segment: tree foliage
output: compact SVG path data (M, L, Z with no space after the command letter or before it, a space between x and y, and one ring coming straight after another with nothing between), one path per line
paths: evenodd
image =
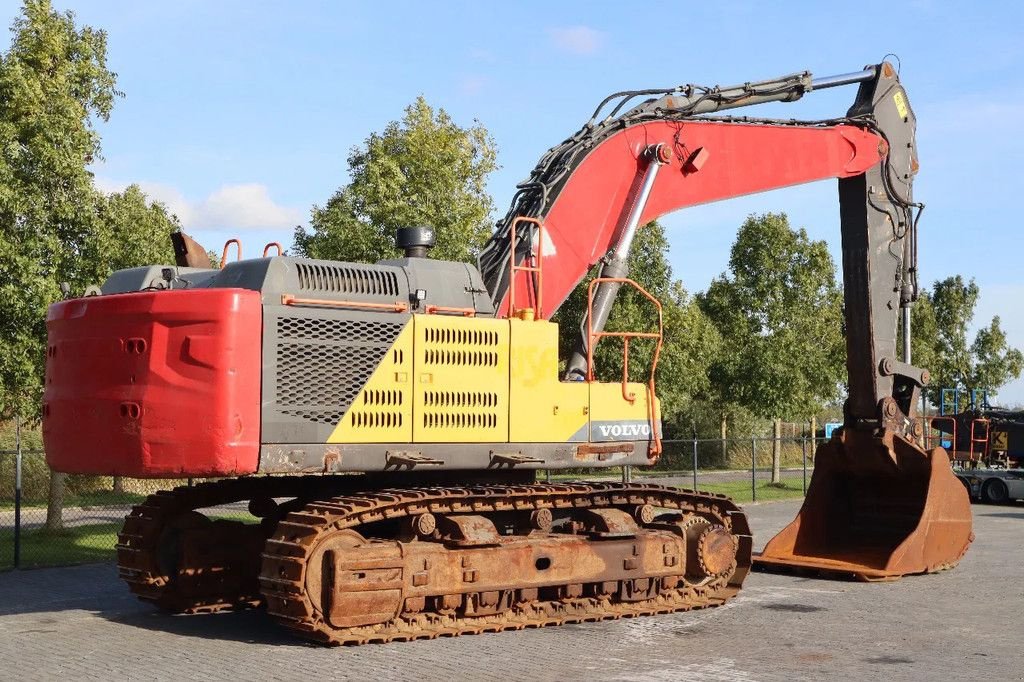
M395 256L394 239L396 228L423 225L434 227L437 243L433 255L439 259L471 261L490 235L493 204L485 185L487 176L496 168L496 147L488 131L476 121L469 129L458 126L443 108L435 111L421 95L405 109L403 120L389 123L382 133L372 133L361 147L353 149L348 159L350 182L338 190L325 206L312 209L310 231L298 226L294 239L298 252L309 257L364 262L373 262Z
M148 205L136 187L108 197L95 190L88 165L100 155L100 138L94 123L107 120L120 93L115 89L116 75L106 67L106 33L87 27L76 27L73 14L55 12L47 0L28 0L13 25L10 49L0 56L0 386L0 416L35 414L42 387L46 307L61 297L60 284L66 281L76 293L106 276L111 268L142 264L134 259L155 256L159 250L154 234L168 232L175 224L161 208ZM163 259L172 256L168 243Z
M966 282L959 274L936 282L931 291L924 291L912 310L912 360L915 365L929 369L932 376L929 392L930 399L936 403L941 388L953 388L962 390L983 389L993 394L1011 379L1019 378L1024 370L1024 353L1010 346L998 315L994 316L988 325L978 329L972 342L968 340L968 330L975 316L975 310L981 290L973 279Z
M721 335L723 347L711 369L711 379L721 403L734 402L760 417L799 419L808 417L837 396L843 376L845 352L842 331L842 303L835 268L824 242L809 240L805 230L791 230L786 214L751 215L742 225L731 251L728 272L716 278L698 301Z

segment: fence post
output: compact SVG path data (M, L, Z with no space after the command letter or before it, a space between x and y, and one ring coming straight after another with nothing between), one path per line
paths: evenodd
M15 483L14 502L15 506L14 531L13 565L16 569L20 567L21 533L21 506L22 484L22 457L21 428L20 415L16 415L15 419L16 427L15 434L16 452Z
M751 437L752 451L751 466L752 502L756 502L756 437L752 435Z
M694 429L692 433L693 439L692 460L693 472L692 470L693 484L693 490L698 490L697 475L698 457L697 453L698 443L696 430Z
M551 483L551 470L546 468L545 473L545 482L549 484Z
M802 457L803 479L803 488L802 488L804 496L806 496L807 484L807 438L805 434L802 440Z
M624 465L622 468L622 484L629 484L632 482L631 473L631 465Z

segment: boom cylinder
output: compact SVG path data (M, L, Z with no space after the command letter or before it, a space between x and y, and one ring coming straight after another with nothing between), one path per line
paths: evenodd
M861 71L831 76L816 78L811 81L811 89L824 89L854 84L864 82L873 79L877 73L877 68L873 66Z
M602 265L598 278L626 278L629 272L628 258L642 216L660 168L671 160L671 150L663 144L647 146L643 154L649 161L641 186L616 243ZM601 282L594 295L592 329L596 332L603 331L620 287L619 282ZM565 377L566 381L581 381L586 377L589 339L587 313L581 321L580 335L573 353L568 362Z

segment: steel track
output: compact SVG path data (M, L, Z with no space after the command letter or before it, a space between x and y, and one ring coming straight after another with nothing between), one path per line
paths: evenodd
M116 545L119 575L134 595L167 611L186 613L214 612L232 608L252 606L260 601L257 581L244 569L251 568L251 558L245 556L244 544L229 543L222 548L220 565L194 561L189 565L178 562L177 570L169 570L162 556L166 551L166 534L176 521L193 510L246 500L262 493L270 479L234 479L158 492L133 508L125 520ZM214 522L228 533L251 533L242 522L221 520Z
M208 482L157 492L132 509L126 518L116 545L119 574L136 596L167 611L179 613L203 613L255 606L262 601L258 584L261 546L271 530L272 519L259 526L220 518L202 530L198 550L178 558L176 567L169 568L167 558L168 530L191 511L264 497L310 497L329 496L352 488L359 477L290 476L286 477L249 477Z
M422 639L666 613L721 605L737 593L750 567L751 538L745 515L724 496L639 484L569 484L384 490L314 502L283 518L266 544L259 584L270 614L281 624L307 639L332 644L358 644ZM356 529L366 524L420 514L487 513L544 509L560 510L643 505L695 514L722 525L740 539L736 567L728 574L692 585L680 580L677 586L660 590L656 596L640 601L616 601L609 597L577 597L521 603L496 615L466 616L450 611L403 613L391 621L378 625L342 628L331 627L306 591L305 577L310 557L322 538L341 529Z

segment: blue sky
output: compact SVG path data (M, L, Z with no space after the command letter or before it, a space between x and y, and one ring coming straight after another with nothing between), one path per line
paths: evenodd
M57 8L74 10L80 22L108 30L110 63L126 95L102 129L105 160L94 168L99 186L113 190L135 181L178 213L189 232L214 249L228 236L241 235L250 256L266 241L290 241L293 225L307 222L311 205L324 203L345 180L347 151L391 120L419 93L461 122L481 121L496 138L502 168L491 177L490 189L502 214L515 188L545 150L578 128L601 98L612 91L686 83L731 84L806 70L820 76L855 71L893 51L902 59L902 77L918 117L921 170L914 194L928 205L921 223L921 272L925 284L954 273L976 278L982 288L979 321L1000 314L1014 344L1024 347L1024 287L1017 201L1024 193L1024 137L1017 130L1024 119L1024 10L1019 3L863 2L854 5L814 2L643 3L601 2L284 2L55 0ZM838 256L838 206L832 181L687 210L666 218L674 273L694 292L725 268L734 231L751 211L785 211L815 238L827 239ZM855 91L847 88L812 93L799 103L761 108L763 115L805 118L829 117L844 113ZM1002 403L1024 403L1024 380L1003 389ZM20 3L0 2L0 22L10 26Z

